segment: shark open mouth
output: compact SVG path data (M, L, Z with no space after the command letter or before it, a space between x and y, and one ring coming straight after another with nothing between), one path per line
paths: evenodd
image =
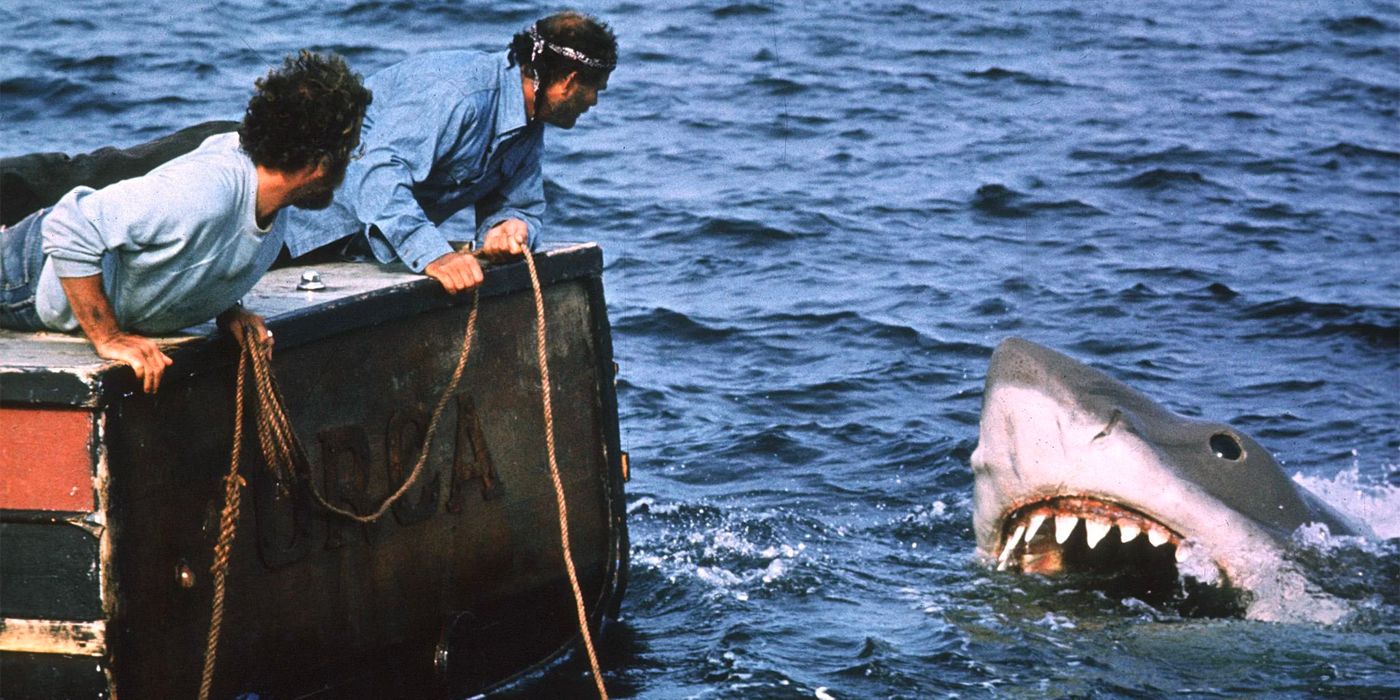
M1185 575L1219 587L1227 581L1222 569L1175 531L1134 508L1088 496L1061 496L1029 503L1013 509L1002 522L997 568L1025 573L1086 575L1105 583L1122 594L1157 602L1182 597Z

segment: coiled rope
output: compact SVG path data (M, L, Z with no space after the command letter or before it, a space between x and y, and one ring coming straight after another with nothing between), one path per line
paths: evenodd
M211 570L214 578L213 601L199 699L209 699L223 618L227 571L240 510L241 488L247 483L237 474L241 460L246 380L250 367L256 383L258 435L264 458L279 484L290 482L295 476L296 461L303 453L285 412L282 394L270 367L270 342L257 336L255 328L244 325L236 384L234 435L228 474L225 478L225 501ZM556 458L551 391L547 358L546 325L542 291L532 253L524 254L533 289L536 313L536 338L541 381L547 455L558 508L563 556L577 611L580 631L600 699L608 698L587 621L586 610L571 551L566 500ZM432 414L418 460L408 477L374 512L363 515L329 504L316 487L313 479L306 478L312 495L321 506L341 516L363 523L377 522L411 488L423 471L441 416L460 382L470 351L479 309L479 287L474 293L456 368Z
M242 479L238 474L243 438L243 422L246 366L250 348L258 342L244 342L244 349L239 358L235 406L235 424L229 471L225 479L225 504L221 514L219 537L214 549L214 562L211 568L214 582L212 610L199 695L199 700L208 700L211 688L222 624L227 569L240 507ZM253 332L245 328L244 338L250 338Z

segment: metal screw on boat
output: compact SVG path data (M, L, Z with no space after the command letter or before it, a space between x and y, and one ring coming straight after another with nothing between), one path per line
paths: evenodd
M322 281L319 272L314 270L309 270L302 273L297 289L303 291L316 291L323 290L327 287Z
M181 588L188 589L193 587L195 583L195 576L193 571L185 561L181 560L177 566L177 580Z

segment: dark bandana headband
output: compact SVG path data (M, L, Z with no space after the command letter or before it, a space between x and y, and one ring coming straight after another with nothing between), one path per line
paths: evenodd
M537 28L532 25L527 32L533 41L533 47L531 57L531 63L535 62L543 50L547 49L566 58L591 68L606 70L611 70L615 68L615 62L606 62L591 58L579 51L570 47L557 45L546 40L539 34Z

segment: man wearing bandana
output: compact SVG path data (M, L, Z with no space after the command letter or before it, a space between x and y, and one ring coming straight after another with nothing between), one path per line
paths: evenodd
M365 244L381 263L399 259L412 270L435 278L452 294L473 287L483 279L480 266L470 253L456 252L438 226L468 205L475 207L475 240L484 256L494 261L520 255L537 244L545 206L541 165L544 123L568 130L595 103L616 64L616 40L607 25L590 16L563 11L540 20L514 36L507 52L496 54L467 51L434 52L413 57L371 76L365 83L376 95L363 126L364 156L351 164L330 208L316 212L301 212L289 223L287 244L293 258L319 248Z

